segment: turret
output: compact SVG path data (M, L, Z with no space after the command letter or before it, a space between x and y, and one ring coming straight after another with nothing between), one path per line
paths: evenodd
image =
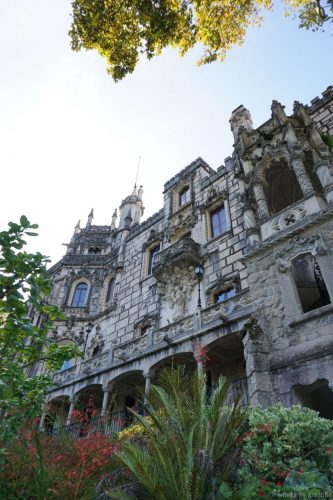
M251 115L249 111L242 105L233 111L230 120L229 120L232 132L233 132L235 142L236 144L239 134L239 129L243 128L250 133L253 129L253 125Z
M143 190L141 185L138 191L135 184L132 194L125 198L122 202L120 206L120 218L119 223L118 230L121 230L125 228L128 229L129 225L140 223L141 217L144 211L142 200Z

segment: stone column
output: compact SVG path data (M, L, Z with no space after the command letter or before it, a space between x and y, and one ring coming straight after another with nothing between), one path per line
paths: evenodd
M266 407L272 404L273 389L269 372L269 362L268 360L269 350L260 327L254 319L250 319L241 332L241 337L244 348L244 355L246 366L246 370L248 389L249 403L254 407L258 405Z
M254 193L256 202L258 207L258 211L260 220L261 223L265 222L269 217L270 216L268 207L265 195L263 186L260 182L256 182L253 186Z
M44 408L42 412L39 424L39 430L42 431L44 430L44 427L46 415L46 408Z
M103 417L105 416L108 404L110 391L111 389L108 387L103 387L103 399L101 411L101 417Z
M75 407L76 399L70 399L69 402L70 402L70 406L66 423L66 425L70 425L71 423L72 412L73 413Z
M330 166L327 161L320 160L315 163L314 168L317 175L323 188L326 201L329 203L333 202L333 177Z
M256 246L260 244L261 242L259 231L256 223L254 211L252 209L249 205L245 205L243 214L244 220L244 225L245 225L248 244L251 246Z
M313 186L307 173L303 161L303 153L293 153L291 157L291 164L296 175L298 181L300 185L303 195L306 196L314 195L315 193Z
M149 393L151 385L152 373L153 372L149 371L145 373L144 374L145 382L144 399L144 404L147 404L147 397Z

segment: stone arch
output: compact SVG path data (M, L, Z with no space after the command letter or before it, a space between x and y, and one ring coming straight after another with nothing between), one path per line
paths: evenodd
M75 401L75 411L76 411L81 413L77 415L80 419L84 418L88 421L91 417L98 416L102 407L103 396L103 392L102 385L97 383L87 385L81 388L75 393L73 398ZM75 412L72 419L75 420Z
M290 167L285 157L278 160L275 159L271 161L269 165L264 172L264 190L270 214L275 214L279 212L303 198L303 194L295 173Z
M324 379L318 379L311 384L297 384L292 387L292 389L297 400L301 405L312 409L319 412L321 417L333 420L333 391L327 379L323 378Z
M161 371L165 368L170 368L174 366L181 365L185 365L187 373L193 373L197 367L196 362L193 351L183 350L185 351L179 352L179 351L171 354L159 360L150 366L149 371L153 376L156 381Z
M114 272L111 272L105 277L102 288L101 299L101 307L105 309L109 307L112 302L115 298L115 293L116 279L115 281L116 276ZM109 293L109 288L111 283L113 283L113 289L111 295Z
M91 293L91 282L87 277L83 276L79 276L74 279L71 283L69 288L69 292L67 301L67 305L72 308L72 304L74 295L76 289L79 284L83 283L87 285L87 290L86 292L84 306L87 306L89 302Z

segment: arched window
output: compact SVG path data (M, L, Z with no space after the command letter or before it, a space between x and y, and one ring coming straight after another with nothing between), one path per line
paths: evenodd
M71 362L68 360L67 360L63 362L61 369L61 371L68 369L71 367Z
M76 286L73 297L71 305L73 307L84 307L86 302L86 298L88 287L87 283L81 282Z
M181 206L189 202L190 200L190 190L188 186L185 186L179 193L179 206Z
M309 253L298 257L293 261L292 270L293 275L297 289L303 311L306 312L316 309L325 305L330 304L330 298L324 281L317 261L313 255Z
M303 198L303 194L295 174L293 170L290 169L286 160L281 159L272 161L265 172L265 179L266 183L264 187L265 194L270 214L275 214L299 200Z
M115 281L112 277L109 282L106 297L106 303L108 304L112 301L114 290Z

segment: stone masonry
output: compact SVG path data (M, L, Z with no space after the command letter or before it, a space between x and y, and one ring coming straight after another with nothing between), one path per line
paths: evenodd
M221 374L230 381L230 402L240 393L242 404L267 405L280 400L286 405L300 403L318 410L322 416L333 418L333 181L332 153L320 134L333 132L333 90L332 85L308 106L295 102L293 115L287 116L282 105L273 100L270 119L254 130L249 111L240 105L233 113L230 122L235 141L233 154L215 171L199 157L164 185L164 202L161 210L143 222L143 189L135 186L132 193L121 202L119 218L116 209L110 226L93 226L93 211L89 214L86 227L76 226L65 256L48 271L53 284L51 300L65 312L67 320L56 324L50 335L62 343L77 342L84 352L84 360L74 360L53 376L53 386L48 393L48 403L62 401L69 425L74 408L87 404L87 394L93 394L101 415L122 411L128 406L137 405L156 378L162 367L174 364L185 364L190 371L197 365L207 371L207 384L212 391ZM40 364L35 370L41 371L45 368ZM55 418L48 425L57 426Z

